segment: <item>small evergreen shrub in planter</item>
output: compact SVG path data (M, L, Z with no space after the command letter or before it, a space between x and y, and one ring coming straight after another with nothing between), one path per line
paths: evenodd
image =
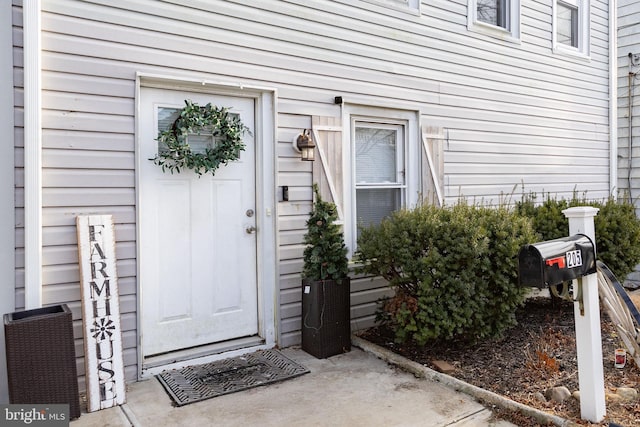
M304 238L305 247L303 255L304 263L302 274L303 279L302 306L302 349L318 358L324 358L349 351L351 343L350 324L350 279L348 275L348 266L347 251L341 227L334 222L338 219L336 205L321 199L317 185L314 185L315 202L314 207L306 224L308 231Z
M422 206L412 210L397 211L379 225L361 229L356 256L362 261L361 272L384 277L395 291L395 296L386 301L380 316L395 332L397 341L414 340L421 345L432 339L447 339L460 338L472 340L499 335L507 328L515 324L515 309L523 302L525 290L517 285L518 264L517 255L519 247L534 240L534 233L529 219L515 214L505 207L492 208L462 203L449 207Z
M607 265L621 281L635 268L640 261L640 221L636 216L634 206L626 200L615 201L612 197L604 201L588 200L584 197L579 198L575 195L571 200L552 198L548 193L541 204L536 204L536 194L528 193L516 205L516 212L520 215L531 218L534 228L538 235L537 241L550 240L568 235L569 230L567 218L562 214L562 210L576 206L592 206L600 210L594 219L596 242L597 257Z

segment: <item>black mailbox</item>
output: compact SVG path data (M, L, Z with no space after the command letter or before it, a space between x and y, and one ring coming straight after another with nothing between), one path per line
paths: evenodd
M596 263L594 245L589 236L578 234L573 236L532 244L528 244L522 247L519 252L519 286L536 287L541 288L558 284L588 275L596 272Z

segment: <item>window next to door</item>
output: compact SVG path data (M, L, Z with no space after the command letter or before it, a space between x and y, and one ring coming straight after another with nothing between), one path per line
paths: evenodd
M472 31L478 32L509 41L516 42L520 42L520 0L468 0L468 29Z
M405 139L404 125L355 121L353 146L355 159L355 215L357 224L364 226L379 224L381 220L405 205L405 194L406 190L404 153Z
M355 107L350 111L361 113L371 113L371 115L349 114L349 158L346 164L349 164L351 173L345 176L345 240L352 254L355 251L359 234L359 227L379 224L382 219L399 209L416 205L420 189L420 153L417 113L412 111L379 109L375 108Z

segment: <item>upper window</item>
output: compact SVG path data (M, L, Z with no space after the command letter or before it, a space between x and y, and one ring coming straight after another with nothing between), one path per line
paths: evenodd
M509 30L510 22L506 19L509 15L508 9L509 9L509 0L477 0L476 5L477 20L489 24Z
M572 5L569 5L563 2L558 2L557 8L557 42L573 47L578 48L578 31L579 25L578 12L578 8Z
M512 41L519 41L520 35L520 0L468 0L468 28L473 31L481 32L490 35Z
M554 26L553 33L553 48L555 52L565 53L583 56L589 56L589 36L590 28L589 5L589 0L554 0L553 7Z
M370 3L372 3L390 7L394 9L402 11L415 13L419 13L420 9L420 0L363 0Z

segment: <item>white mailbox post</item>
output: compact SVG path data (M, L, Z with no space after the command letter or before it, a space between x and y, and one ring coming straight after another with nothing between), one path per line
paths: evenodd
M602 356L601 327L600 316L597 274L591 274L576 280L581 288L581 301L574 301L574 310L580 396L581 418L596 423L602 421L606 414L604 379ZM562 211L569 221L569 235L583 234L588 236L594 243L595 251L595 228L593 219L600 209L590 207L574 207Z

